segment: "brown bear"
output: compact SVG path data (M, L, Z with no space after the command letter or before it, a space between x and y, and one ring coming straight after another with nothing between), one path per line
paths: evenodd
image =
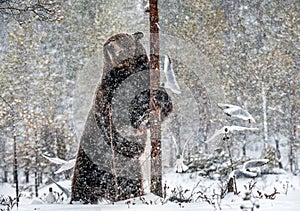
M94 101L87 118L83 132L81 137L73 175L71 201L81 201L84 203L97 203L99 199L105 198L111 201L115 201L127 199L132 197L141 196L143 192L141 165L139 161L139 157L144 151L147 138L148 119L150 110L149 101L150 101L149 62L145 49L139 40L143 37L143 33L139 32L131 35L124 33L118 34L113 36L106 41L103 47L103 71L102 76L95 94ZM162 87L154 91L155 95L154 100L155 105L160 107L162 121L172 111L172 104L171 100L166 92Z

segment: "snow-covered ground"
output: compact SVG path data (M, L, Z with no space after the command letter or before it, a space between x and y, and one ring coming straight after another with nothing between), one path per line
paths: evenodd
M171 172L165 174L163 178L166 189L167 198L173 197L173 199L179 198L192 201L188 203L170 202L169 200L163 199L149 193L142 198L136 198L119 202L112 204L106 201L104 201L97 205L68 204L67 200L53 204L48 204L42 200L48 192L50 186L54 192L62 192L55 184L45 186L39 189L40 198L31 198L32 193L28 192L22 192L22 196L20 200L19 208L14 207L13 210L26 211L48 211L52 210L67 211L75 210L78 211L89 210L93 211L136 210L161 210L165 211L170 210L174 211L179 210L241 210L241 205L248 207L259 204L259 208L254 207L254 210L265 210L280 211L284 210L295 211L300 211L300 177L288 174L276 175L264 175L255 179L244 179L246 178L237 179L237 187L238 195L228 194L221 200L219 196L220 192L220 187L225 186L220 181L208 179L198 176L197 173L179 174ZM12 185L6 183L0 185L0 194L14 196L15 191ZM58 183L65 187L70 188L70 181L62 181ZM244 200L245 192L250 192L250 200ZM272 194L275 190L279 193L273 194L274 199L266 199L266 195L272 198Z

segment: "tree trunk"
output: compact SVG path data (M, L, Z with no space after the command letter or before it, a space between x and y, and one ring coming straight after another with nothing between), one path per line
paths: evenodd
M244 158L246 157L246 140L243 141L242 149L242 153Z
M204 148L206 152L208 148L206 141L207 141L208 127L208 120L207 105L208 107L207 98L207 91L205 85L202 90L203 107L203 119L202 117L203 121L203 136Z
M291 172L295 172L295 169L296 171L298 167L297 165L296 154L294 151L296 150L295 145L297 130L297 124L296 126L297 120L297 93L296 88L297 90L296 81L296 70L292 79L292 99L291 118L291 126L292 128L290 142L290 151L289 155L290 169Z
M6 183L8 182L8 171L5 169L7 168L5 164L4 171L4 175L3 182Z
M281 160L281 155L279 147L279 140L277 139L275 139L276 152L278 161L278 165L281 170L283 167Z
M158 4L158 0L149 0L150 10L150 111L150 122L151 144L151 188L151 192L157 195L162 197L162 173L161 150L161 130L160 113L160 109L154 105L154 91L158 90L160 82L160 77L159 54L159 27Z
M29 183L29 171L27 167L25 170L25 183Z
M35 197L38 197L38 185L39 187L38 182L38 174L36 170L34 174L35 176Z
M16 137L14 134L13 139L13 145L14 161L14 182L16 186L15 188L16 192L16 204L18 208L19 200L19 191L18 174L18 165L17 154L16 141ZM14 132L15 132L14 128L13 131Z
M263 134L264 146L265 148L268 140L268 130L267 113L267 97L265 91L264 77L263 79L262 77L261 88L262 101L263 111Z
M40 171L38 175L39 181L38 179L40 185L41 184L43 183L43 173Z
M35 132L35 140L36 138L35 143L35 196L38 197L38 188L39 184L38 175L39 167L38 169L39 165L38 152L38 145L37 132Z

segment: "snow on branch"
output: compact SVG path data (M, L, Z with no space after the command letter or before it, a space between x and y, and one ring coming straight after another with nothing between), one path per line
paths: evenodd
M176 94L180 94L181 92L180 88L177 82L176 77L174 72L172 63L170 57L167 55L165 55L164 66L163 72L164 72L166 78L166 82L164 83L164 87L168 89L169 89Z
M220 136L221 135L223 135L229 133L233 133L237 131L244 131L242 132L249 131L257 131L258 129L259 128L249 127L251 128L247 127L238 126L232 125L234 126L225 126L220 129L215 131L215 133L207 140L207 144L208 143L214 140Z
M51 162L56 164L61 165L59 169L53 173L57 174L70 169L74 167L76 159L72 159L68 161L61 159L57 157L53 157L53 158L43 155L42 156Z
M219 103L218 106L219 107L222 109L225 114L233 118L239 118L237 119L248 120L251 124L251 122L255 123L255 121L251 114L246 110L238 106L230 104L225 104Z

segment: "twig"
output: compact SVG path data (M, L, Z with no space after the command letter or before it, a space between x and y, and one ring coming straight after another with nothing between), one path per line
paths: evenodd
M0 97L4 102L4 103L8 105L12 111L14 110L10 103L8 103L1 95Z
M275 187L274 188L274 192L270 194L265 194L267 193L264 194L266 199L271 199L271 200L275 199L276 195L276 194L280 194L280 191L279 193Z

